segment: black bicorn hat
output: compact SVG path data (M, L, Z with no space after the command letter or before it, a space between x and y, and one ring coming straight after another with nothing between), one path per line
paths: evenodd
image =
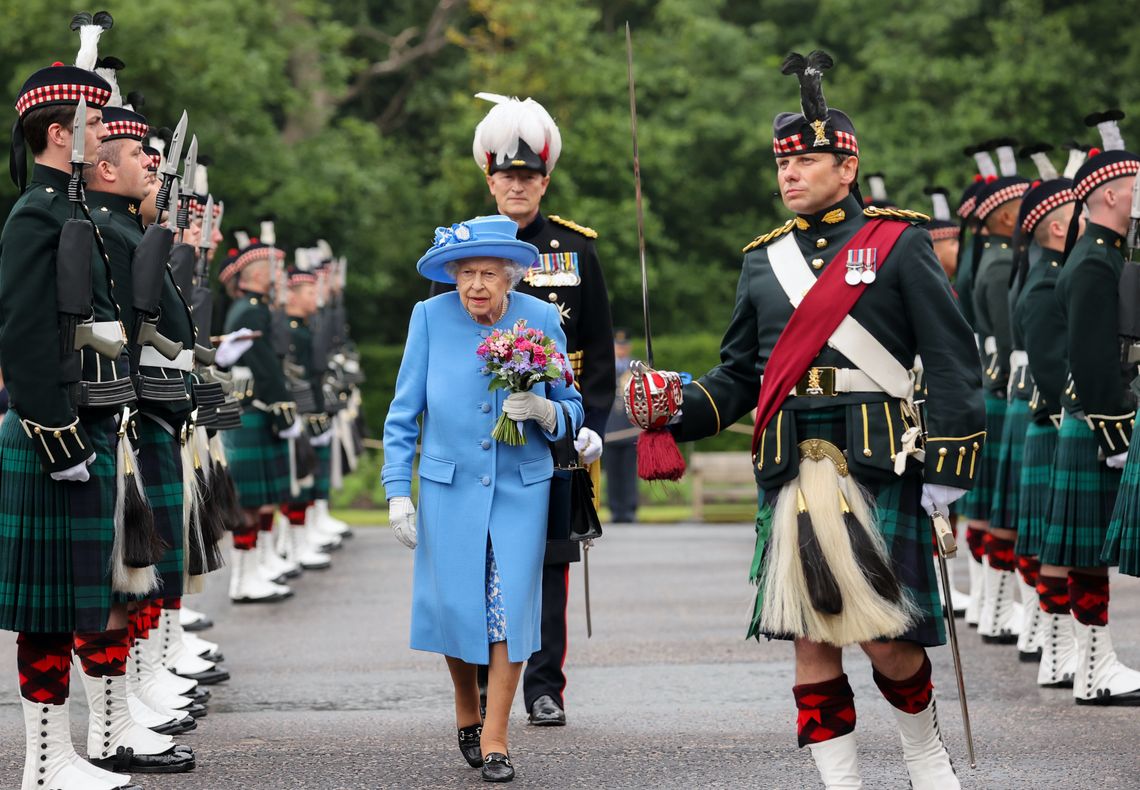
M828 107L822 91L822 74L835 63L829 54L816 49L806 57L794 52L788 55L781 67L782 74L795 74L800 82L801 113L784 112L777 115L773 122L773 149L776 157L799 155L810 152L833 153L859 156L859 151L854 125L846 113Z

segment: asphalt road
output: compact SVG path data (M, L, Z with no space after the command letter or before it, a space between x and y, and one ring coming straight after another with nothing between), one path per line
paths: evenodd
M594 637L586 640L580 565L572 573L567 728L528 728L520 701L512 722L512 753L518 772L516 788L814 788L820 786L809 753L796 749L789 644L744 641L752 591L746 580L753 542L751 525L657 527L611 527L591 555ZM484 786L457 751L448 677L440 657L407 649L411 555L383 529L360 529L329 571L308 574L296 584L297 597L281 605L232 607L227 601L225 571L191 604L212 614L218 626L202 635L221 644L233 679L215 688L210 712L197 731L182 737L199 754L199 769L183 776L135 776L149 790L156 788L471 788ZM968 769L948 648L933 650L936 688L947 742L966 788L1140 788L1140 709L1077 708L1066 691L1038 689L1034 666L1017 663L1014 648L984 646L972 630L962 636L979 767ZM874 687L867 662L852 650L846 668L856 693L861 761L867 788L902 788L908 785L890 709ZM0 691L0 787L16 787L23 757L12 634L0 634L10 680ZM1140 580L1115 576L1111 613L1120 656L1140 667ZM76 680L72 714L75 743L84 743L85 710Z

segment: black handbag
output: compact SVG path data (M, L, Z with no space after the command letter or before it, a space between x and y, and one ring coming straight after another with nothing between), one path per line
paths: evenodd
M551 443L555 468L560 471L568 472L570 477L570 540L579 542L596 540L602 536L601 522L595 507L593 484L588 470L579 463L578 454L573 445L573 435L569 428L572 424L570 412L566 404L560 404L566 419L567 430L562 438Z

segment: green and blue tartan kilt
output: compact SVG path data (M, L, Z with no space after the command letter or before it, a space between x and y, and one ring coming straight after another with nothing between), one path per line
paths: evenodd
M937 590L937 579L934 568L932 523L921 507L922 476L909 470L903 476L881 483L860 483L874 503L878 528L884 539L895 574L918 608L921 618L915 626L897 638L928 647L942 645L946 640L942 608ZM797 442L812 438L824 439L847 452L845 407L796 411ZM774 508L779 489L760 493L760 506L768 505ZM765 633L768 638L788 639L787 635Z
M1014 399L1009 403L1003 425L995 476L994 492L989 519L992 527L1003 529L1016 530L1019 504L1020 475L1026 430L1030 421L1029 401Z
M313 476L313 485L303 488L299 497L296 501L297 504L310 502L316 500L325 500L329 499L331 465L331 445L327 445L320 447L313 447L317 460L317 466Z
M111 561L114 538L113 516L116 493L116 427L114 417L83 423L96 459L88 468L91 478L85 483L55 482L43 468L14 411L9 411L0 425L0 630L53 633L105 631L112 603Z
M1008 405L1005 399L987 391L985 397L986 437L975 474L973 487L960 500L960 515L970 520L985 521L990 518L995 488L998 460L1001 447L1000 438L1003 432L1004 421Z
M1040 553L1052 495L1052 482L1055 456L1058 440L1058 429L1051 423L1039 424L1032 421L1026 431L1020 474L1020 487L1018 508L1016 554L1029 557L1036 556Z
M253 509L269 505L277 506L291 499L289 465L289 443L279 438L273 430L271 415L252 408L241 415L241 428L222 432L223 441L229 468L242 508Z
M1116 503L1102 555L1103 562L1108 565L1118 565L1121 573L1140 577L1140 450L1130 449L1125 467L1123 471ZM1140 446L1140 443L1134 443L1132 447Z
M1079 568L1097 567L1104 564L1101 558L1121 477L1121 471L1111 469L1098 459L1098 444L1092 431L1084 421L1065 413L1059 432L1052 488L1052 497L1040 557L1041 563Z
M184 551L183 513L184 495L182 472L181 446L178 438L170 434L159 424L141 413L135 421L136 436L134 443L145 494L151 507L157 532L170 547L156 567L161 579L161 586L155 596L174 599L183 595Z

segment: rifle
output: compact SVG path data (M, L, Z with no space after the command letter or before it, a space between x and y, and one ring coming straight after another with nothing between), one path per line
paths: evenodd
M1126 240L1129 250L1129 254L1120 276L1118 291L1118 309L1121 343L1121 358L1125 365L1134 366L1140 362L1140 248L1140 186L1140 178L1135 178L1133 185L1129 227Z

